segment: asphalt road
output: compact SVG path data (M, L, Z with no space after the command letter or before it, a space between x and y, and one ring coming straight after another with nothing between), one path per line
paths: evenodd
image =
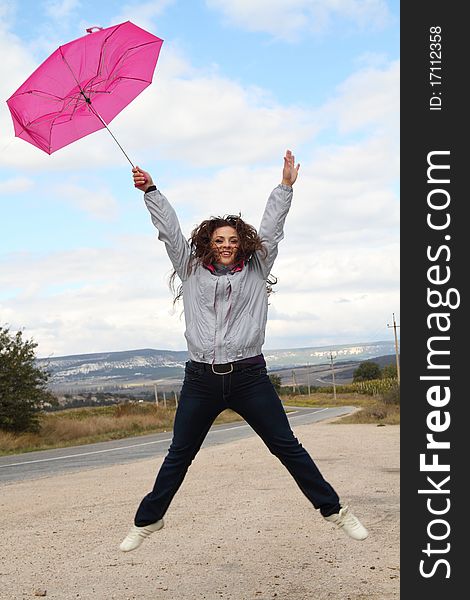
M0 483L8 483L87 469L104 467L146 459L166 454L171 441L172 432L161 433L92 444L5 456L0 458ZM347 414L353 411L354 407L342 406L344 407L325 408L288 407L288 417L294 432L296 426L307 424ZM256 434L245 421L213 426L205 440L203 446L222 444Z

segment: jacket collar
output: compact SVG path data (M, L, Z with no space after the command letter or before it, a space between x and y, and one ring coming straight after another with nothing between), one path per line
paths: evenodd
M242 271L245 265L245 260L241 259L234 264L228 273L232 274L236 272ZM216 273L216 267L212 264L204 264L206 265L202 265L212 273Z

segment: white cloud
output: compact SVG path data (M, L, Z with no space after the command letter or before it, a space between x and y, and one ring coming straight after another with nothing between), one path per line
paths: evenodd
M176 0L153 0L146 2L133 2L127 3L119 7L119 12L110 21L109 26L124 22L130 20L135 24L154 33L158 36L158 34L155 30L154 18L161 15L168 7L175 3Z
M4 99L9 98L25 79L37 66L36 61L23 42L9 30L13 16L13 10L11 10L4 19L0 11L0 53L2 57L0 84L0 96ZM17 151L17 141L14 137L14 132L12 120L6 102L2 101L0 105L0 164L10 165L14 164L21 165L21 148ZM23 165L28 167L28 149L25 148L26 159Z
M0 0L0 29L4 29L10 26L12 21L13 16L16 8L15 4L10 0Z
M308 295L290 294L286 289L272 297L269 315L273 314L274 318L268 320L266 343L266 348L278 348L301 347L390 339L390 331L387 327L393 312L398 313L400 298L397 290L377 291L366 294L352 294L346 298L347 302L338 302L341 298L335 294L325 291L319 293L314 291ZM293 317L288 320L276 318L276 310L282 313L286 311ZM297 313L290 308L293 304L297 307Z
M47 16L55 21L61 21L72 18L80 7L81 3L80 0L48 0L45 4L45 11Z
M348 146L318 152L316 157L309 163L305 164L295 191L296 201L288 222L289 231L295 232L296 247L299 251L311 241L313 247L342 247L353 244L366 243L372 247L385 242L391 237L396 240L399 220L399 202L394 187L398 173L395 154L396 149L394 144L390 144L386 138L378 138Z
M121 130L132 142L137 139L130 132L139 131L139 149L156 147L161 157L183 160L198 166L216 166L232 164L248 164L254 161L272 159L284 145L286 138L293 144L311 138L319 128L310 111L295 107L284 106L272 100L263 90L253 87L245 87L218 74L196 72L180 58L173 60L171 48L161 58L153 85L144 93L139 101L139 110L129 110L119 118ZM176 74L171 73L169 67L175 68Z
M33 182L31 179L24 177L16 177L6 180L0 181L0 195L9 195L20 194L32 188L33 186Z
M295 186L293 205L286 224L286 237L295 252L305 252L307 248L330 247L343 248L351 244L364 243L373 247L398 238L399 202L393 187L398 177L398 166L396 158L396 146L386 137L380 136L350 145L318 149L313 158L297 157L301 163L299 178ZM189 232L196 224L209 215L240 212L247 221L258 227L267 197L271 190L280 180L283 149L279 148L276 167L237 166L219 170L215 175L175 183L164 190L169 199L184 215L181 221L184 231Z
M318 34L328 29L335 18L347 21L361 28L368 27L381 28L389 21L390 17L387 3L383 0L291 0L287 3L282 0L229 0L206 0L207 7L220 12L227 23L254 32L266 32L277 38L292 40L297 39L303 32Z
M0 77L0 93L2 98L8 98L22 82L27 74L37 66L34 59L20 39L10 31L12 15L14 11L10 10L4 17L0 11L0 51L2 56L1 69L2 77ZM2 109L4 109L4 102L2 102ZM4 131L3 126L0 130Z
M38 355L45 355L146 347L184 349L183 324L178 313L173 310L171 293L168 287L168 279L171 269L162 244L153 235L120 237L113 246L99 249L85 248L64 252L55 252L40 257L26 252L8 256L0 265L0 308L1 322L9 324L14 329L26 327L25 335L32 337L39 343Z
M340 132L345 133L354 132L372 126L381 130L387 129L392 131L398 140L399 122L400 76L399 61L394 61L381 67L369 67L361 69L346 79L338 88L336 98L326 103L322 110L323 117L335 121Z
M350 245L338 248L325 248L316 245L313 239L310 248L300 253L295 250L286 238L285 248L280 250L280 256L273 270L279 281L279 290L288 285L288 291L301 295L326 292L340 296L359 294L371 294L396 289L399 275L399 248L397 243L388 243L372 249L365 245L356 245L353 252ZM304 265L309 265L307 270Z
M59 198L61 202L65 201L79 209L89 214L90 216L99 220L109 220L117 217L118 204L112 193L103 186L99 185L88 188L69 182L54 186L51 191L53 197Z

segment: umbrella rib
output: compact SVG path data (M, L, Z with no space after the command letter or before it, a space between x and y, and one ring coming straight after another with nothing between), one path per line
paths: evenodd
M17 96L21 96L30 95L42 97L45 96L49 97L52 100L63 101L64 99L63 97L40 90L28 90L28 91L17 94Z
M140 82L147 83L152 83L147 79L145 79L137 77L122 76L120 77L115 79L114 82L125 80ZM89 95L94 94L92 95L105 94L110 94L113 92L109 90L92 90L90 86L88 85L87 84L86 90ZM90 99L90 104L91 102L91 97Z
M121 56L112 69L105 80L109 80L113 72L117 70L127 57L130 52L138 48L157 43L156 41L151 41L139 44L127 49ZM104 41L100 53L100 57L98 63L97 71L94 79L101 76L102 68L104 63L105 45L107 41L115 32L112 32ZM138 81L148 81L144 79L128 77L126 78L130 79L134 79ZM90 85L86 87L89 89ZM89 83L91 83L91 79ZM150 81L148 83L152 82Z
M101 76L101 74L104 62L104 54L105 46L109 38L115 34L124 24L123 22L122 24L120 24L109 33L104 40L102 44L100 50L100 54L97 69L95 77ZM107 78L108 80L109 78L109 74Z
M71 103L75 101L75 106L73 110L75 111L79 103L80 99L80 95L68 96L64 97L49 93L42 90L30 90L17 95L27 95L36 96L42 98L46 97L49 101L53 102L62 103L62 107L60 108L60 112L63 112ZM35 120L29 122L31 123L38 122L39 119ZM43 116L49 116L47 115L40 115ZM48 114L54 114L53 112Z
M24 124L27 127L46 121L53 121L60 116L64 114L64 109L70 107L71 105L72 110L70 117L70 121L72 119L74 114L78 107L80 99L79 95L73 97L67 98L63 98L57 97L57 99L64 102L64 104L60 111L53 112L46 114L41 115L35 119L32 120ZM74 100L76 105L72 106Z
M90 98L86 96L85 92L82 87L76 76L66 59L63 53L62 48L63 47L59 47L60 53L62 57L62 58L76 82L81 94L82 94L84 98L87 103L91 103L91 102Z
M112 71L115 71L126 58L129 53L137 48L142 48L142 47L157 43L156 41L151 41L143 43L142 43L126 49L126 50L121 56L119 60L114 67Z
M52 118L51 121L51 127L50 125L48 140L49 138L49 149L51 148L52 142L52 135L53 127L55 123L56 119L57 119L62 115L58 114ZM76 100L75 106L73 107L72 112L68 120L71 121L74 113L77 108L79 99L79 96L76 96L75 100ZM72 97L71 100L73 99Z
M134 165L120 144L111 131L106 123L101 116L92 105L91 100L85 93L85 92L66 59L65 59L61 46L60 48L60 52L63 59L65 63L69 69L72 75L76 82L81 94L82 94L90 109L101 122L108 131L115 141L131 165L134 169ZM100 57L100 64L103 53L101 50ZM117 27L112 33L118 29Z

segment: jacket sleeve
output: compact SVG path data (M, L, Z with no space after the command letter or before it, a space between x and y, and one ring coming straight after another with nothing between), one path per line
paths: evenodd
M158 230L158 239L165 243L166 250L175 270L182 281L186 280L188 273L188 266L190 258L190 248L189 243L183 236L177 216L173 208L168 201L165 196L155 189L144 194L144 199L145 203L150 213L153 224Z
M293 195L293 190L291 186L280 184L270 193L261 222L258 234L262 241L266 255L262 250L257 252L257 256L262 267L263 278L268 277L278 252L278 245L284 236L284 223L290 207Z

